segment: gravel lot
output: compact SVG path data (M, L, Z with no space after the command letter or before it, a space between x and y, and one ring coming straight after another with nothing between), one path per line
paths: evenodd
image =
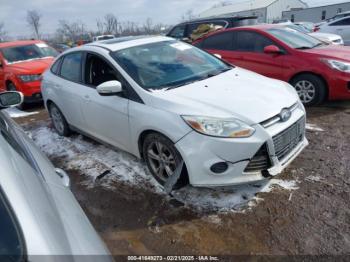
M41 107L31 108L37 113L16 119L54 163L68 172L72 181L72 190L95 227L107 244L113 254L201 255L256 254L324 254L333 255L350 254L350 102L338 102L308 109L308 126L307 135L310 145L292 164L285 172L271 181L265 181L258 184L220 189L197 189L188 187L174 193L174 198L165 195L145 170L143 163L128 154L114 150L76 134L69 138L59 138L52 129L46 113Z

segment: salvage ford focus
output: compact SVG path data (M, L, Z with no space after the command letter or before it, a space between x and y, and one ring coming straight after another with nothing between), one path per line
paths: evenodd
M150 172L163 186L174 173L182 167L181 176L177 183L189 182L192 186L223 186L256 181L279 174L308 144L305 134L305 110L294 88L285 82L274 80L240 68L232 66L196 47L166 37L157 36L153 37L127 37L93 43L67 51L56 59L50 70L45 72L42 83L42 94L55 128L60 135L67 136L74 130L144 159Z

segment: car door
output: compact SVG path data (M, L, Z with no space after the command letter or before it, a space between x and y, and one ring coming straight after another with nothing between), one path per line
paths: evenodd
M274 45L278 46L275 42L260 33L251 31L233 31L233 47L232 49L235 55L236 65L241 67L258 73L268 77L276 78L280 78L282 73L283 55L281 54L268 54L263 51L265 47L270 45Z
M62 60L61 64L56 76L53 78L49 78L45 80L52 91L53 95L52 95L54 102L60 109L70 125L80 129L84 129L86 127L82 116L81 107L82 99L84 95L85 87L82 83L82 62L83 52L78 51L70 53L61 58Z
M96 88L98 85L108 81L115 80L120 81L125 88L126 82L121 77L119 73L108 61L105 57L97 54L88 52L85 56L84 78L85 88L82 105L82 109L87 128L88 133L101 140L107 143L122 149L127 150L129 146L129 126L128 109L129 101L123 94L110 96L102 96L97 92Z
M350 45L350 17L346 17L339 20L329 23L327 27L321 29L321 32L328 32L336 34L342 36L342 37L344 41L345 45Z

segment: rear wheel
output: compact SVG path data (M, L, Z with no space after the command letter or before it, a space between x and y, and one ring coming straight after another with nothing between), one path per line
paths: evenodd
M149 170L155 179L162 185L164 185L169 177L173 175L175 170L177 169L182 162L182 158L180 154L175 147L173 143L169 139L162 135L157 133L153 133L146 136L143 145L143 154L144 158ZM188 183L188 181L183 172L181 176L173 188L178 188Z
M325 84L320 77L310 74L303 74L294 78L291 82L298 94L300 99L304 105L309 106L317 105L321 103L325 99L326 91L326 86Z
M58 134L62 136L69 136L70 132L71 132L68 124L64 116L57 106L55 104L51 103L49 106L49 111L51 119L52 119L53 125Z

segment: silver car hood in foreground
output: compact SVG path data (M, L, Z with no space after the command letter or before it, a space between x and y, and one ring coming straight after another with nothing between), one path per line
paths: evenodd
M34 144L12 120L8 118L4 118L11 127L16 129L16 133L20 139L27 148L41 170L41 174L32 168L32 166L9 145L2 135L0 135L0 157L1 161L0 168L0 185L13 209L21 228L25 240L26 250L30 261L41 261L49 258L55 260L52 256L61 255L102 255L101 260L110 261L109 254L104 244L94 229L75 198L70 189L64 186L60 178L56 173L54 168L48 160ZM84 261L90 261L88 257ZM4 117L1 112L0 117ZM76 260L72 256L72 261ZM91 261L95 261L92 256ZM45 255L40 257L37 255Z
M286 83L278 80L271 79L238 67L216 76L184 86L169 90L152 91L153 98L148 102L154 107L173 112L180 115L194 115L218 117L235 117L245 121L249 124L256 124L266 120L280 113L283 108L290 107L299 100L298 96L293 87Z

